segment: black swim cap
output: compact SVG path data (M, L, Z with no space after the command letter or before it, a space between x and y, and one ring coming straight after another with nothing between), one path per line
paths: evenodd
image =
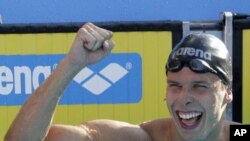
M193 71L199 73L203 73L210 72L216 75L222 80L225 85L231 85L232 79L232 70L231 59L228 51L224 43L218 38L212 35L203 33L194 33L185 37L175 46L170 55L168 59L168 61L166 65L166 73L169 71L173 72L177 72L183 68L183 66L187 66Z

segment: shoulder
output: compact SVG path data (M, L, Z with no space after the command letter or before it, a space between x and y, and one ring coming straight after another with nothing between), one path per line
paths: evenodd
M172 128L174 126L174 122L173 119L169 118L161 118L163 119L158 119L145 122L139 125L144 129L147 130L154 130L152 129L156 130L154 129L160 130L158 129Z
M241 125L241 123L227 120L226 119L223 123L225 131L228 132L229 132L230 126L231 125Z
M227 120L225 120L223 124L224 126L224 130L227 132L229 132L230 128L230 125L241 125L241 123Z
M90 133L96 141L97 140L102 140L106 141L114 140L112 141L118 140L125 141L129 140L138 141L151 141L150 137L147 132L138 125L132 124L126 122L113 120L101 119L103 120L95 120L87 122L81 125L82 126L88 129Z
M223 129L221 133L220 140L229 140L229 135L230 137L229 133L230 135L230 125L238 125L242 124L237 122L226 120L224 121L223 122Z
M125 141L129 140L136 141L152 141L150 137L144 129L143 129L138 125L131 124L126 122L112 120L108 120L102 119L104 120L95 120L86 122L82 124L76 126L66 125L53 125L51 126L48 134L45 140L48 141L59 141L76 140L80 140L84 139L85 140L106 141L111 141L109 140L116 141Z
M224 123L224 124L229 126L232 125L241 125L242 123L232 121L226 120Z
M160 118L162 119L157 119L149 121L144 122L139 125L143 128L166 128L164 127L169 126L173 123L173 119L169 118Z
M171 118L161 118L163 119L158 119L150 121L145 122L141 124L140 123L141 128L142 128L150 135L153 140L161 140L167 137L172 138L176 130L173 119Z

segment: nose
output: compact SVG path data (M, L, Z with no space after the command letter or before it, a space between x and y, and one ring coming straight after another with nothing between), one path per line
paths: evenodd
M187 88L183 88L180 94L179 95L179 102L185 107L186 107L192 104L193 102L193 97L191 91Z

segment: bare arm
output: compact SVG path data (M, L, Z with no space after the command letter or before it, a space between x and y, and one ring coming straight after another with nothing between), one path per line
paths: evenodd
M112 34L110 31L97 27L92 24L88 23L83 26L77 33L75 40L68 54L61 62L56 69L45 81L29 98L26 102L22 107L9 129L5 137L5 141L14 141L18 140L23 141L40 141L44 139L48 133L54 112L62 93L66 87L76 74L84 67L90 64L96 63L108 54L109 54L114 45L113 41L111 40Z
M133 125L125 122L110 120L94 120L85 123L79 126L57 125L55 125L51 126L49 133L45 140L48 141L87 141L139 141L151 141L150 137L141 127L137 125Z

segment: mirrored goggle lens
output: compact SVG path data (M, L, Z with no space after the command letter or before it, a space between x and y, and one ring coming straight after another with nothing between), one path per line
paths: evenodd
M182 62L179 60L173 60L169 62L166 66L166 71L176 72L182 69L183 65L182 67Z
M178 60L173 60L168 63L166 67L166 71L176 72L181 70L182 69L184 65L188 66L191 70L198 73L202 73L211 72L217 74L217 71L216 71L209 66L209 64L204 61L200 59L194 59L192 60L187 62Z
M194 59L192 60L188 63L189 68L192 70L192 71L200 73L204 73L209 72L217 74L217 70L216 72L213 68L212 69L208 63L200 59Z

